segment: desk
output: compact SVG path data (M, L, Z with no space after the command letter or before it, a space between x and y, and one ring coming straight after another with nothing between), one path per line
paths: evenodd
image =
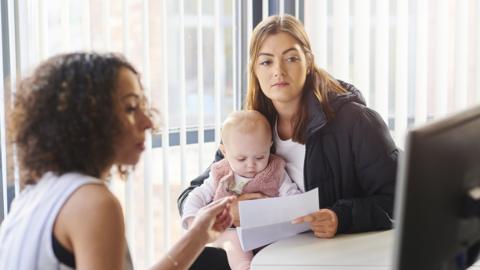
M311 232L300 234L290 238L279 241L268 246L260 251L253 259L251 266L251 270L275 269L282 270L299 270L303 269L334 270L387 270L391 269L391 263L393 248L394 231L390 230L388 231L374 232L340 235L330 239L317 239ZM480 264L477 262L474 266L468 269L476 270L480 270Z

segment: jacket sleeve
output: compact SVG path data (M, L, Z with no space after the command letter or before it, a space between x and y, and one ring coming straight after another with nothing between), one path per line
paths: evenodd
M177 206L181 217L183 214L183 205L190 192L201 185L202 185L205 180L209 177L210 169L211 164L203 173L194 179L190 182L190 186L185 189L179 196L177 199ZM214 162L216 162L224 158L220 150L217 150Z
M397 162L399 151L392 139L388 128L379 114L365 106L357 116L352 130L351 139L351 144L354 162L354 169L362 192L362 196L355 198L338 200L331 209L336 212L339 220L339 225L338 232L357 232L388 229L392 228L393 220L393 214L394 196L396 184L396 178Z

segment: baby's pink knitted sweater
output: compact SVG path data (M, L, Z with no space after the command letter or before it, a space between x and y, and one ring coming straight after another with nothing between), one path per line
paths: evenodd
M260 172L244 186L242 193L252 193L259 192L270 197L277 197L279 194L279 189L282 183L281 183L284 177L285 169L285 160L271 153L267 167L262 171ZM235 194L232 192L228 191L228 187L235 181L233 171L225 158L211 165L211 171L212 177L216 185L216 191L214 196L214 200Z

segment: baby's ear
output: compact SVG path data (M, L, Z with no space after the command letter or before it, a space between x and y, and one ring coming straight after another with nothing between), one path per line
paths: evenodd
M219 148L223 156L225 157L226 153L225 148L223 142L221 142L219 146Z

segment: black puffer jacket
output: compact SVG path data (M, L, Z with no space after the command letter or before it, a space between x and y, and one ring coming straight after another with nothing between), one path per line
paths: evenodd
M344 82L340 82L344 88L348 90L348 94L338 95L333 93L328 97L336 117L328 124L320 102L312 95L308 101L310 119L307 127L306 148L304 168L304 182L306 191L319 187L320 208L331 208L337 215L339 222L338 233L351 232L359 232L392 228L393 209L397 162L399 152L394 143L387 127L379 114L367 107L360 92L353 86ZM201 184L208 176L209 170L191 182L191 186L184 191L178 199L178 206L181 214L183 203L189 192ZM218 150L215 160L223 158Z

